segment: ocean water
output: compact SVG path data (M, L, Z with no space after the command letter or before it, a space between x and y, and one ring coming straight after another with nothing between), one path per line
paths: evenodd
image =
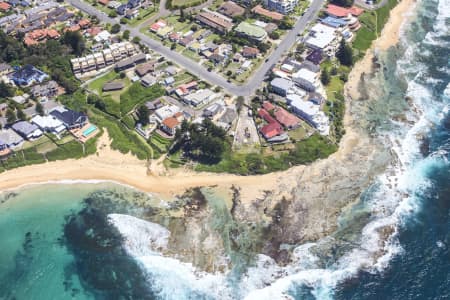
M359 202L340 216L338 231L314 243L297 245L293 251L293 260L289 265L279 266L272 258L258 253L254 243L262 235L253 225L237 223L230 213L230 201L208 189L202 189L168 204L155 196L110 183L78 183L29 186L0 194L0 299L268 299L450 299L450 17L450 0L419 0L410 21L403 26L400 46L378 54L379 72L366 82L365 91L372 105L366 114L368 130L390 149L396 158L362 195Z

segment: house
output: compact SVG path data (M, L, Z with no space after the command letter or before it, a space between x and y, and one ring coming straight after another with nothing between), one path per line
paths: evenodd
M104 92L116 91L121 90L125 87L124 86L123 82L117 81L111 81L113 82L108 82L103 85L102 90Z
M244 21L245 22L242 22L234 29L236 33L241 36L246 37L254 41L261 42L263 42L267 37L267 32L262 28L258 26L254 25L251 24Z
M323 58L322 51L319 49L314 49L306 58L306 60L311 62L315 64L315 65L319 65L322 62Z
M166 26L161 28L156 32L157 36L164 39L168 37L168 35L172 32L174 28L171 26Z
M44 132L52 133L53 134L58 135L64 131L66 130L66 128L62 122L54 117L50 115L44 116L37 115L31 119L31 123L36 125L37 126Z
M14 131L27 140L34 140L42 136L43 132L34 124L32 124L27 121L20 121L15 123L10 127L14 130Z
M55 96L58 94L58 90L59 86L58 85L55 81L52 80L44 84L38 85L33 86L30 90L32 96L36 99L40 97L45 97L50 98Z
M165 69L165 73L169 75L170 76L174 76L178 73L178 69L174 66L169 66Z
M5 12L10 10L11 9L11 5L5 2L0 2L0 11L4 11Z
M121 15L125 15L125 14L127 10L128 9L126 4L122 4L116 8L116 10L117 14Z
M357 17L361 15L364 11L364 10L355 6L350 7L352 8L347 8L339 6L332 4L328 4L327 6L326 13L330 16L338 18L344 18L349 16L350 15Z
M224 106L218 103L215 103L210 106L204 109L203 112L203 116L211 119L215 117L219 114L225 110Z
M102 4L100 5L108 6L109 0L98 0L98 3Z
M227 108L220 118L218 119L216 123L221 127L226 130L230 130L229 129L234 121L237 117L237 111L231 108Z
M231 29L233 26L233 20L219 13L211 11L205 8L201 12L196 15L196 20L200 23L210 27L215 30L221 33L228 33Z
M282 126L277 122L275 122L267 124L260 128L260 132L267 141L272 142L270 141L275 141L275 137L283 135L284 133ZM285 137L284 140L286 139Z
M312 72L305 68L302 68L297 72L292 75L292 78L295 83L301 88L307 91L311 91L312 92L316 90L318 86L318 73Z
M280 13L284 15L286 15L293 11L298 3L298 0L268 0L267 2L267 6L269 10L275 11Z
M174 77L171 76L164 79L164 83L167 87L168 86L172 85L175 81Z
M184 37L180 39L178 43L183 46L186 47L187 47L196 39L192 36L194 35L191 35Z
M164 120L170 117L175 115L176 113L180 112L180 108L178 106L174 105L167 105L156 109L154 115L151 116L154 117L158 123L160 123Z
M165 119L164 119L161 124L161 129L165 132L170 135L174 135L176 133L176 129L180 126L181 122L175 117L169 117Z
M262 108L268 112L274 111L276 108L276 106L272 104L272 103L268 101L264 101L262 105Z
M41 83L46 79L50 77L47 74L31 65L25 65L25 66L16 71L11 75L11 79L15 82L16 85L27 86L37 82Z
M88 122L88 118L86 114L79 112L77 112L60 106L55 108L49 113L57 119L61 121L68 130L76 129L81 128L87 124Z
M305 39L305 44L312 49L316 49L323 50L332 44L335 40L337 38L336 33L336 29L319 23L310 28L310 33L306 40Z
M79 25L81 29L85 29L89 27L91 23L90 20L87 19L83 19L79 21L78 24Z
M242 50L242 56L246 58L256 58L259 54L260 53L259 49L252 47L244 46Z
M141 84L145 87L149 87L157 83L157 79L156 77L149 74L148 74L141 78Z
M135 68L135 72L138 76L142 77L148 73L156 71L155 70L155 66L156 62L154 61L150 61L140 65Z
M176 94L180 97L181 97L187 94L191 91L197 88L198 84L197 81L191 81L191 82L184 84L180 85L175 91Z
M12 100L18 104L24 104L28 100L30 96L29 95L25 93L25 94L12 97L11 100Z
M147 101L145 104L145 105L149 110L153 111L162 107L163 105L160 99L158 99L151 101Z
M265 9L259 4L252 9L252 12L258 15L260 15L267 18L277 22L281 21L283 18L284 17L283 14Z
M19 147L23 144L24 140L24 139L13 130L10 128L6 129L1 129L0 132L0 144L3 146L0 146L1 147L5 149L6 148L13 149Z
M142 53L133 56L125 60L121 61L116 64L115 69L116 71L120 71L133 67L137 64L142 63L146 61L146 54Z
M164 20L160 20L150 26L150 31L155 32L155 34L158 30L167 26L167 24Z
M121 7L122 3L118 1L109 1L108 5L107 3L108 8L115 9L117 9L120 5Z
M288 79L282 78L277 77L272 80L270 84L272 92L273 92L281 96L285 97L288 93L294 86L294 82Z
M277 121L282 125L289 130L298 128L300 124L300 119L296 116L290 113L283 108L279 107L277 107L274 113L274 115Z
M232 1L226 1L219 7L217 11L222 14L231 18L241 16L245 13L245 9L234 2Z
M12 71L13 73L13 69L9 64L5 63L0 63L0 76L2 76L10 74Z
M328 118L323 111L320 111L320 106L313 103L309 101L305 101L298 95L293 94L286 97L287 101L291 108L293 112L314 127L318 129L319 133L323 135L328 135L330 127Z
M183 97L183 101L187 104L189 104L195 107L209 103L219 97L219 94L214 93L212 90L208 89L200 89L193 93L187 95Z

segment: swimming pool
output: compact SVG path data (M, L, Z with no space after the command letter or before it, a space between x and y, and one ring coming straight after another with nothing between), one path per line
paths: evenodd
M93 125L91 125L88 129L84 130L82 134L85 138L86 137L90 135L92 133L97 129L97 127Z

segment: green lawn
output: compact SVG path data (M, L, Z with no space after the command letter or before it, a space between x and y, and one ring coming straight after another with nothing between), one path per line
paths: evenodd
M145 101L149 101L157 98L165 94L165 90L161 85L157 84L147 88L142 86L139 82L134 82L125 92L120 95L120 109L122 116L126 115L130 112L137 106L145 102Z
M95 91L100 95L102 94L102 88L105 83L112 81L119 78L119 74L114 71L111 71L96 79L90 83L89 83L88 87L90 90Z
M190 59L195 60L193 61L199 62L201 59L200 55L197 53L191 50L186 48L182 53L182 54Z

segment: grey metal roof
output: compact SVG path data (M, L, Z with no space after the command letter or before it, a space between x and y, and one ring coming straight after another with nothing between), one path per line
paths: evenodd
M15 123L11 126L13 130L20 134L27 136L28 135L39 129L37 126L26 121L20 121Z

